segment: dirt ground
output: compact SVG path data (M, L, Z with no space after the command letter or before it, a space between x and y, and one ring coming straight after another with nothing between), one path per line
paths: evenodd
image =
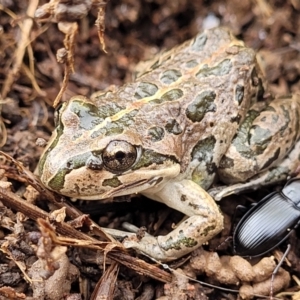
M168 270L146 258L124 250L121 245L104 234L98 226L121 229L121 224L126 221L140 227L144 226L150 234L164 234L183 218L181 214L143 197L124 197L113 202L84 201L73 203L44 189L32 174L36 167L44 146L54 127L54 114L53 103L63 86L62 102L77 94L88 96L98 90L103 90L112 85L119 86L132 80L136 64L155 55L162 49L169 49L192 37L204 28L221 25L226 26L249 47L261 52L265 60L270 93L278 96L300 91L300 1L235 0L225 1L151 0L95 1L51 1L52 7L40 9L37 17L33 18L37 8L48 2L28 0L22 1L0 0L0 151L0 246L0 299L181 299L221 299L262 298L254 295L270 295L270 275L275 266L274 257L279 260L288 243L283 243L276 251L266 255L265 264L254 261L248 262L238 257L232 258L232 248L230 242L224 242L230 234L230 221L237 205L257 201L275 189L279 190L282 186L266 188L241 196L233 196L221 202L221 208L225 215L226 227L222 234L207 245L186 258L171 263ZM287 260L273 282L274 294L278 291L285 292L280 299L300 299L299 287L300 283L299 242L296 232L288 240L291 245ZM59 14L55 15L58 2L62 2L73 12L69 15ZM233 291L225 291L202 285L199 280L221 287L240 290L240 295ZM70 72L67 84L63 84L65 74L74 64L74 72ZM104 38L106 54L100 42L99 36ZM266 273L268 277L252 275L256 272ZM72 31L77 25L78 31L77 35ZM244 273L239 278L234 272ZM252 279L244 279L251 273ZM237 265L241 266L240 270L235 270ZM187 276L196 280L190 282ZM98 16L98 26L94 26Z

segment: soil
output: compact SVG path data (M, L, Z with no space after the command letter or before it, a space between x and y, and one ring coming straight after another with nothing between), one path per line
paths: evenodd
M119 86L132 80L136 64L142 60L149 59L163 49L169 49L194 36L204 28L215 26L226 26L248 46L260 52L265 61L269 92L275 95L284 95L300 91L300 2L296 0L285 1L273 0L218 1L154 0L94 1L90 8L90 1L51 1L54 9L46 11L45 7L39 11L39 18L33 18L36 8L48 2L31 0L21 1L1 0L0 5L0 151L0 231L0 299L101 299L137 299L239 299L239 295L233 292L221 291L213 287L206 287L179 275L184 274L205 282L234 289L240 288L232 283L224 284L206 270L201 271L195 267L196 251L192 256L170 264L170 268L178 270L171 281L170 273L143 256L144 264L137 260L137 253L127 252L115 241L110 243L104 233L93 232L93 237L107 242L93 247L87 244L93 221L100 226L119 229L124 221L146 229L150 234L165 234L182 218L181 214L143 197L125 197L112 202L84 201L73 203L45 191L33 175L44 146L54 127L54 112L53 103L63 86L62 102L77 94L88 96L99 90L104 90L113 85ZM259 200L272 191L281 189L284 184L226 199L220 204L228 222L222 235L205 246L205 251L209 250L221 257L232 253L230 242L223 243L230 234L230 221L238 204L248 204ZM287 240L291 246L288 262L282 265L289 275L299 276L299 242L296 232ZM283 278L284 283L279 290L293 293L296 298L299 287L296 281ZM288 243L283 243L274 255L277 259L285 250ZM68 9L68 14L58 13L58 2ZM67 236L74 238L81 247L72 247L74 241L67 240ZM77 25L79 29L72 42L73 30ZM69 75L67 84L63 84L65 74ZM95 23L100 14L98 29ZM65 221L72 221L72 229ZM76 235L76 228L80 228L80 234ZM61 240L55 240L56 234L60 236ZM238 280L238 284L243 285L243 280ZM104 43L100 41L99 36L104 38ZM48 222L55 226L52 230ZM62 206L67 206L66 213Z

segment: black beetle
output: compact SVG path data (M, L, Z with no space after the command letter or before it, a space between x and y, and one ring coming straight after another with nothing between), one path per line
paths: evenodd
M233 238L233 246L235 254L246 257L253 257L262 255L274 249L289 236L293 229L297 228L300 222L300 178L295 178L288 181L284 187L280 192L274 192L268 195L251 208L242 218L237 225L234 231Z

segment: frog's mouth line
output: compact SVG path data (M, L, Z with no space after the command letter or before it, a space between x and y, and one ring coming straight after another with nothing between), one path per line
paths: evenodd
M152 177L154 178L144 179L130 183L124 184L110 191L108 191L101 195L101 198L106 198L125 195L133 193L137 193L143 190L145 190L154 186L161 182L164 179L161 177ZM147 186L143 189L139 191L136 191L136 188L142 186L146 185L147 183ZM119 194L120 190L123 193Z

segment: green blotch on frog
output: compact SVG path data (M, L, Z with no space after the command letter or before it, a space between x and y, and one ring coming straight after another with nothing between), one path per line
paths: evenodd
M186 65L186 68L190 69L195 67L200 64L199 63L197 60L193 59L194 60L191 60L187 62L186 61L185 67Z
M168 120L165 126L166 131L175 135L178 135L182 133L182 129L178 122L174 119L169 119L171 120Z
M195 100L190 104L188 106L186 109L186 114L189 119L193 122L200 122L204 117L207 112L215 112L216 110L216 103L215 105L216 93L213 91L205 91L196 96Z
M169 85L177 81L182 75L182 74L179 70L173 69L169 69L171 70L164 71L161 76L160 79L160 81L166 85Z
M210 234L210 232L214 231L215 227L216 226L210 225L212 226L209 226L203 229L200 234L202 236L206 236Z
M137 87L134 96L137 99L141 99L152 96L158 91L158 87L154 84L147 82L140 82Z
M154 99L148 102L151 104L161 104L165 102L174 101L179 99L183 97L184 94L182 90L180 89L173 89L168 91L164 94L158 99Z
M244 98L244 86L238 84L236 87L235 92L235 100L241 105L242 102Z
M230 59L225 59L217 65L212 67L208 67L208 65L203 65L196 75L199 79L203 77L216 76L223 76L227 74L231 71L232 67L232 63Z
M105 118L109 117L114 115L123 109L123 107L118 105L114 103L107 104L103 106L98 107L91 103L80 100L73 100L70 104L70 111L77 115L79 119L79 128L81 128L88 131L94 129L98 125L102 123Z
M146 149L144 149L141 157L139 161L133 166L132 170L137 170L144 167L147 167L153 164L159 165L169 160L175 163L178 163L178 161L174 156L164 155L156 152L152 150Z
M102 186L108 186L116 188L117 187L123 184L122 183L120 180L119 180L117 176L114 176L111 178L103 180Z
M82 167L85 166L86 162L88 159L92 154L91 152L88 152L72 157L65 162L59 169L54 177L50 180L48 186L52 189L56 191L60 191L64 186L65 180L65 176L74 170Z
M130 112L125 114L119 119L112 122L108 122L104 128L99 129L101 130L102 129L102 134L105 130L105 135L108 136L116 135L122 133L124 130L125 129L132 125L134 125L135 120L134 118L138 112L138 110L136 109Z
M193 41L193 45L192 43L191 49L196 52L198 52L202 51L207 41L207 35L203 33L199 34L198 34L196 38Z
M179 235L175 238L170 237L165 243L164 245L161 245L161 248L166 251L173 249L178 250L180 250L182 246L189 248L195 247L198 244L196 240L192 238L187 238L182 230L180 230L179 233Z
M158 126L154 126L148 129L148 135L149 135L152 142L157 142L163 139L165 134L165 130L162 127Z

